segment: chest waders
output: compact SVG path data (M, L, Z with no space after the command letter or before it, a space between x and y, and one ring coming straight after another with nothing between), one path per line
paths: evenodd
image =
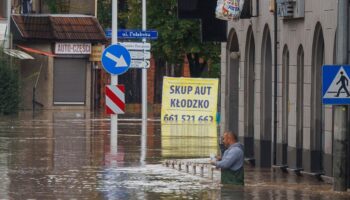
M242 166L241 168L235 171L233 171L229 169L221 169L221 183L223 184L240 185L244 186L244 169Z

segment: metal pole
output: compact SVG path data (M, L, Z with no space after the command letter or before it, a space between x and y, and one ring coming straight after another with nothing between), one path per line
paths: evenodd
M142 70L142 121L147 121L147 69L145 68L143 69ZM147 29L146 24L146 0L142 0L142 30L144 31ZM147 42L146 41L146 39L143 39L143 43Z
M146 154L147 136L147 69L143 67L142 72L142 119L142 127L141 146L141 164L144 165L144 162L146 158ZM142 30L145 31L146 29L146 0L142 0ZM145 37L143 40L143 43L147 42L146 41Z
M276 165L277 163L277 130L278 122L277 118L278 100L277 94L278 95L278 70L278 63L277 65L278 60L277 56L278 52L277 48L278 42L278 38L277 40L278 34L277 35L278 27L277 8L277 3L275 0L274 5L275 3L274 8L275 8L274 13L274 57L274 119L273 138L273 165Z
M334 107L334 128L333 157L333 174L334 178L333 189L335 191L347 191L347 133L347 106L343 105L338 105ZM348 9L349 4L348 0L339 0L338 2L337 37L336 51L337 53L336 58L337 64L342 65L348 63L348 35L349 29L348 21L349 13Z
M10 39L11 39L10 35L11 31L10 30L11 14L11 0L7 0L7 21L6 36L5 40L6 40L5 44L5 48L10 48L10 42L11 44Z
M118 115L114 114L116 115L111 115L111 145L111 153L112 155L116 155L117 151L117 141L118 121ZM112 44L116 44L118 39L117 37L118 21L118 0L113 0L112 3L112 37L111 35L112 40ZM118 76L116 75L111 75L111 85L117 85L118 83Z

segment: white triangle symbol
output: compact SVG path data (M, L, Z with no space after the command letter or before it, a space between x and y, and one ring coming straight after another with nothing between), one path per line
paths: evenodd
M343 67L341 67L337 74L334 78L323 98L331 99L348 98L348 92L350 95L349 86L350 81L349 77Z

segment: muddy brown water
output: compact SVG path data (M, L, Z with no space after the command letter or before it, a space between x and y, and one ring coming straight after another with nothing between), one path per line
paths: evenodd
M138 115L121 116L118 129L118 140L116 150L111 150L110 134L110 122L107 115L82 112L59 112L48 111L36 113L34 117L31 112L22 112L17 116L0 117L0 199L41 199L45 200L56 199L104 199L108 200L131 199L235 199L239 200L272 199L278 200L287 199L295 200L300 199L314 200L323 199L350 199L350 193L338 193L332 192L332 186L308 177L299 177L278 172L272 173L270 169L260 169L247 166L245 170L246 187L235 187L223 186L207 179L164 167L161 162L166 159L209 157L209 153L217 148L217 138L213 137L211 128L203 128L191 126L162 127L158 120L151 118L147 125L147 135L142 137L141 126ZM176 136L168 135L176 129ZM147 140L142 144L142 138Z

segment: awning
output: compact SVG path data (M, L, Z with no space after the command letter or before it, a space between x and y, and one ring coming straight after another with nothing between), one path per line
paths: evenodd
M16 46L28 52L35 53L37 54L46 56L51 57L55 57L55 54L49 53L51 52L46 52L44 51L31 48L22 46L20 45L18 45Z
M8 55L22 60L30 60L35 59L32 56L22 51L13 49L3 49L3 52Z

